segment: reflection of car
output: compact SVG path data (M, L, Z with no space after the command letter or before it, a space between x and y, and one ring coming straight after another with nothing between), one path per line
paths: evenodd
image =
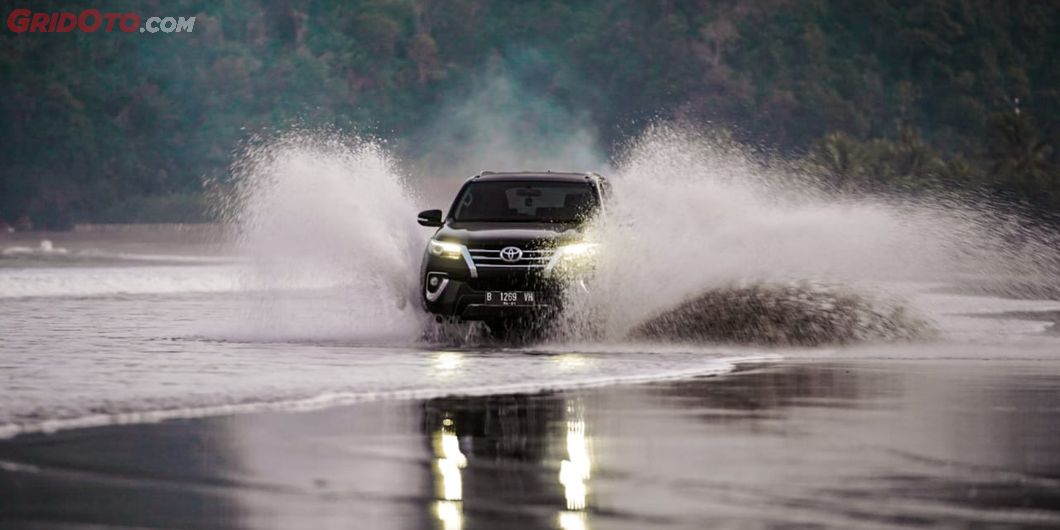
M517 173L484 172L466 181L445 218L441 209L420 212L418 221L422 226L440 227L426 247L421 274L422 299L426 310L443 318L485 321L494 334L500 335L515 324L539 320L552 314L559 308L563 273L592 252L593 245L582 241L581 228L600 208L608 189L606 180L594 173L521 172Z

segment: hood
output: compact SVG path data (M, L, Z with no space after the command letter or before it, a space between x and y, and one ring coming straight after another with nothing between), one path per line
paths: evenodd
M435 239L460 243L473 247L477 245L522 245L531 246L538 245L549 246L581 241L582 235L576 224L551 223L529 223L451 222L440 228L436 234Z

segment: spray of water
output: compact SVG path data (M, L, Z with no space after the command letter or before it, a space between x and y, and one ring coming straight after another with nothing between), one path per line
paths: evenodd
M782 163L763 163L722 137L662 124L652 128L631 144L614 169L614 200L586 236L602 245L588 295L574 290L567 318L579 334L591 332L616 339L638 331L658 338L663 333L703 339L709 335L684 328L718 329L715 338L746 338L748 332L776 333L762 319L779 326L816 326L826 334L844 328L835 338L905 338L924 328L923 321L901 308L901 302L879 286L896 282L952 281L958 273L974 278L1012 277L1017 274L1056 278L1056 253L1036 235L1023 232L1013 238L1011 219L988 208L967 208L948 198L893 200L843 197L827 193L810 178ZM727 318L728 328L703 320L712 313ZM800 343L828 342L829 337L814 336ZM734 330L743 321L745 331Z
M243 286L260 295L253 301L250 333L302 338L416 336L421 318L418 305L412 303L417 281L414 264L418 262L425 235L416 224L414 203L390 156L380 143L338 133L296 131L270 138L258 138L248 144L233 166L234 190L223 200L223 215L236 232L237 247L250 266Z
M952 281L958 274L975 279L1006 277L1056 278L1058 256L1046 240L993 209L966 207L949 198L888 200L844 197L829 193L788 164L764 162L722 138L679 127L659 125L632 142L609 171L615 194L604 212L586 231L586 238L602 244L587 291L573 288L559 331L562 337L625 340L631 336L754 341L756 335L787 337L779 342L814 343L849 340L909 337L925 327L885 286L898 282ZM417 298L418 270L427 231L415 225L415 201L390 154L379 143L335 134L295 132L251 143L234 166L236 189L224 202L226 217L237 230L240 249L252 265L246 286L265 294L254 304L259 325L254 331L311 337L379 335L422 336L425 322ZM793 339L809 328L824 330L806 340ZM498 157L495 138L488 156ZM786 334L779 326L799 329Z

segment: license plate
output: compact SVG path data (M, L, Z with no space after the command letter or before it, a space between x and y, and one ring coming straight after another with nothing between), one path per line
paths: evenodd
M535 292L529 291L487 291L485 297L485 305L508 306L530 306L535 305L536 301Z

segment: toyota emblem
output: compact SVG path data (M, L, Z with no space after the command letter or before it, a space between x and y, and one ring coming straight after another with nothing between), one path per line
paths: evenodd
M517 247L511 246L503 248L500 252L500 256L503 261L510 262L514 262L520 260L522 257L523 251Z

